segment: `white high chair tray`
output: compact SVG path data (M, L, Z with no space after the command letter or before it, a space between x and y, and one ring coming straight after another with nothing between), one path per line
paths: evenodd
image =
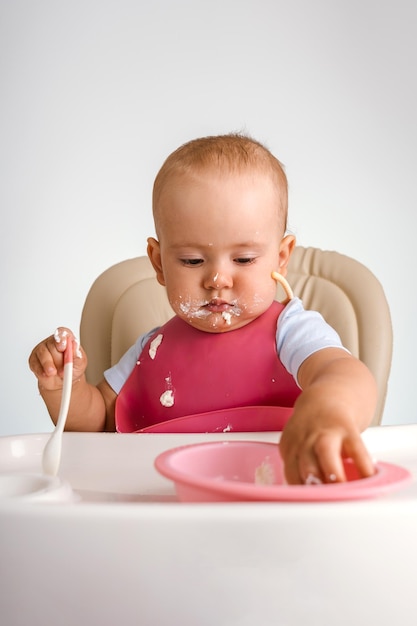
M375 459L399 465L413 473L412 483L397 491L375 499L345 502L295 503L289 502L255 503L185 504L177 502L173 483L154 470L154 458L165 450L185 444L228 439L278 441L279 433L262 433L194 435L64 433L61 475L80 497L76 503L56 502L29 504L0 501L0 552L2 556L0 603L5 624L41 625L55 623L65 626L81 623L170 626L174 623L223 626L261 624L316 625L363 623L364 616L380 625L400 622L402 626L413 626L417 609L414 574L417 557L417 425L370 428L363 437ZM49 434L0 437L0 472L40 472L42 451Z

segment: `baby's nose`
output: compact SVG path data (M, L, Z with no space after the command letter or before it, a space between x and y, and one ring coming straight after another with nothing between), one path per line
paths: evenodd
M232 276L227 272L218 270L213 272L209 272L206 277L204 283L204 288L213 290L215 289L220 290L224 288L230 288L233 284Z

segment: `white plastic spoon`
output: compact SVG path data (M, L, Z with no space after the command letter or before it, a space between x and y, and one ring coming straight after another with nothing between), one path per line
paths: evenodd
M60 463L62 444L62 434L66 423L71 395L72 385L73 359L73 343L71 338L68 338L67 345L64 355L64 367L63 386L61 400L60 409L55 429L46 444L43 452L42 465L44 473L53 476L57 475Z

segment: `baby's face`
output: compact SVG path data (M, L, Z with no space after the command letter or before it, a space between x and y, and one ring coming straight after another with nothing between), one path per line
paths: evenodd
M270 274L274 270L285 274L286 253L281 242L284 232L284 219L281 215L279 192L268 175L259 173L236 173L220 175L214 171L196 175L176 178L162 191L157 209L157 228L160 241L150 240L148 251L157 273L159 282L165 285L170 303L176 314L197 328L207 332L224 332L243 326L262 314L271 305L276 293L276 284Z

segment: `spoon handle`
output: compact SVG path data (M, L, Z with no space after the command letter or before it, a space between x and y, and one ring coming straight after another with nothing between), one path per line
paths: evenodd
M69 340L64 354L64 368L63 385L60 408L55 430L55 432L58 431L63 432L68 413L69 406L71 397L72 385L73 361L73 344L72 340Z
M73 359L73 342L69 339L64 355L64 367L63 386L59 414L55 428L44 448L42 460L42 465L44 473L54 476L57 475L60 463L62 442L62 433L64 429L68 413L71 395L72 387Z

